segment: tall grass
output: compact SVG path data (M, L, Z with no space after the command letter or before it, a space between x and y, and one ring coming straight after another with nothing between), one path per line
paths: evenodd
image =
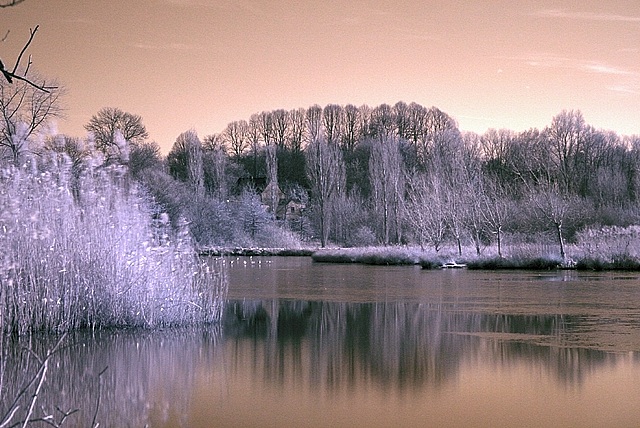
M227 283L222 262L206 264L198 258L186 233L172 235L165 215L153 220L153 204L135 184L128 181L125 171L117 167L101 168L86 162L80 175L72 176L70 162L64 157L52 153L37 166L33 160L23 168L8 167L0 171L0 268L0 332L21 334L34 331L62 332L84 327L97 328L122 326L149 327L197 322L212 322L219 319Z

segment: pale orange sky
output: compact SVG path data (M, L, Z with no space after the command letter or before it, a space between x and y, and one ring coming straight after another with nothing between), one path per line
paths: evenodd
M289 109L317 104L394 104L399 100L437 107L454 117L462 130L483 132L488 128L508 128L519 132L531 127L544 128L561 109L580 109L589 124L625 135L640 134L640 2L636 0L492 0L395 1L195 0L27 0L14 8L0 9L0 32L11 30L6 41L0 44L0 58L11 65L33 26L41 25L30 51L35 69L46 76L58 78L68 90L64 102L67 118L58 123L60 132L84 137L83 125L103 106L117 107L142 116L151 137L167 152L180 133L192 128L201 136L222 131L227 123L264 110Z

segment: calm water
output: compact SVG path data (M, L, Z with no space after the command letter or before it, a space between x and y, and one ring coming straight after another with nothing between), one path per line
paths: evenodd
M605 274L443 271L423 271L418 268L314 264L307 258L230 258L230 291L224 327L217 329L174 329L150 332L102 332L93 335L77 334L66 338L66 346L52 361L40 403L47 409L79 409L68 426L86 426L95 416L102 426L277 427L393 427L397 426L442 427L566 427L640 427L640 274ZM21 344L5 345L1 413L7 406L7 400L35 367ZM42 351L51 344L34 340L30 346Z

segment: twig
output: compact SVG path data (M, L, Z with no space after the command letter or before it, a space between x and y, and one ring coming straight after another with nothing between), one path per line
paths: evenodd
M33 355L38 361L41 364L36 373L29 381L26 386L22 388L16 396L7 413L0 420L0 428L8 427L11 420L19 408L17 404L21 397L24 396L31 387L38 379L40 377L36 390L32 398L27 416L23 422L23 427L25 427L28 422L36 402L40 390L44 381L48 366L49 359L58 351L63 340L66 338L67 334L65 333L60 338L54 347L48 351L44 359L41 359L31 348L27 348L27 351ZM16 426L20 423L15 423L10 426Z
M96 423L97 416L99 408L101 398L102 380L102 376L106 371L108 369L108 365L99 373L98 377L99 381L98 386L98 395L96 403L96 406L91 426L93 428L97 428L99 424L100 423Z
M38 395L44 382L48 368L48 356L44 361L41 367L41 373L40 380L36 389L34 393L30 404L29 409L23 423L22 428L26 428L36 403Z

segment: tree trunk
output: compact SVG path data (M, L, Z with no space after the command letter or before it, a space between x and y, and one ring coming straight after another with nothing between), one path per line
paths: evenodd
M562 233L562 223L557 223L555 224L556 228L557 236L560 248L560 255L562 260L564 261L566 257L564 243L564 241Z

